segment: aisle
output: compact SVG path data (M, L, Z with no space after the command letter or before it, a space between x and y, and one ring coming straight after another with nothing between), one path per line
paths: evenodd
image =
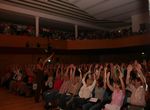
M32 96L32 98L20 96L18 96L14 94L7 92L9 91L2 88L0 88L0 110L44 110L44 104L43 102L37 103L34 102L34 98Z

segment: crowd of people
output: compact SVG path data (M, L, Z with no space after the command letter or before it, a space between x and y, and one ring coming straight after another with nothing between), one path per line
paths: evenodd
M117 64L109 63L102 64L98 63L94 64L64 64L56 63L58 64L47 63L52 56L43 61L42 58L38 58L38 62L36 65L30 64L32 65L13 65L8 67L6 72L1 79L1 86L6 87L12 92L21 95L30 96L35 95L35 102L39 102L44 99L45 103L45 107L47 110L55 107L61 110L75 110L79 109L84 110L128 110L126 109L133 110L149 110L150 104L149 106L150 96L150 88L149 90L150 84L150 61L145 60L141 63L136 60L132 62L126 63Z
M34 36L35 34L35 30L34 26L24 25L9 23L0 23L0 33L3 34L18 35L23 35Z
M103 65L101 64L87 64L76 65L76 66L72 64L65 67L63 64L61 64L57 66L55 79L53 83L54 84L52 88L48 91L44 92L44 98L46 103L46 107L52 106L55 101L57 102L57 106L61 110L61 109L68 110L76 110L79 108L82 110L123 110L128 108L130 110L144 110L144 107L146 110L150 109L147 101L149 100L149 90L148 86L149 82L149 66L147 66L145 60L142 65L140 64L136 61L132 62L134 63L127 64L123 64L123 63L120 65L111 63L107 63Z
M41 27L39 30L39 35L40 37L44 37L55 40L74 40L78 39L80 40L91 39L89 40L96 39L113 39L122 37L126 36L133 35L131 27L130 27L123 29L111 31L102 30L92 31L80 31L79 29L78 33L78 37L76 38L75 39L75 35L74 31L58 30L60 29L47 28ZM29 25L25 25L9 23L0 23L0 33L3 34L20 35L18 36L24 35L31 36L35 36L35 26Z
M33 64L23 65L15 64L17 65L13 64L15 65L10 65L4 70L0 80L1 81L0 84L1 86L6 88L9 89L10 92L20 95L28 96L32 96L33 94L32 88L34 77L34 73L33 73L35 66Z

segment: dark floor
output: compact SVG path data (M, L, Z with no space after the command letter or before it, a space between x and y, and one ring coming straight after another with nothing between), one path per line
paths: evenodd
M44 110L44 103L42 100L40 103L36 103L34 102L34 98L32 97L27 97L19 96L11 93L10 94L8 90L1 88L0 89L0 110Z

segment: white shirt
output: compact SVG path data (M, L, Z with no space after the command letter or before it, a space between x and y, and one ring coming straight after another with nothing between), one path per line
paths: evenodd
M85 81L85 78L83 78L82 81L83 85L80 90L79 93L80 98L85 98L86 99L92 97L92 92L96 84L96 80L93 81L92 85L88 86L87 85Z

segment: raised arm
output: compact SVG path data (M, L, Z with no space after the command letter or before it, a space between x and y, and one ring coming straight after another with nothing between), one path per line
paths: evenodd
M61 64L61 75L65 74L64 73L65 65L63 64Z
M97 81L100 77L100 74L103 67L104 66L100 65L99 69L97 65L97 69L96 67L95 71Z
M125 86L124 82L122 78L123 78L123 73L121 71L120 67L118 68L119 72L119 78L121 83L122 89L125 93Z
M106 84L107 78L107 67L105 67L104 70L104 74L103 78L104 86L105 90L107 87L107 82Z
M56 79L59 75L59 73L60 65L57 66L56 75Z
M110 77L110 72L108 72L107 75L107 85L112 92L114 89L110 83L109 79Z
M89 88L92 92L95 87L96 83L96 74L92 74L94 75L94 80L92 84L92 85L89 86Z
M131 64L129 64L127 68L127 72L126 81L126 85L129 85L130 81L130 74L133 68Z
M65 76L68 76L69 71L70 67L71 66L68 66L66 67Z
M78 68L78 70L80 73L80 82L82 79L82 73L81 68Z
M48 60L51 60L54 55L54 53L51 54L51 55L44 60L42 68L44 68L44 67Z
M115 79L115 72L114 74L115 65L112 63L110 63L110 68L111 74L111 78Z
M72 64L70 66L70 79L74 79L75 77L76 66Z
M91 71L87 71L89 72L85 73L82 79L83 86L84 85L86 85L85 79L87 75L91 73ZM89 68L89 70L90 70L90 69Z
M143 74L142 69L141 71L142 68L140 64L138 64L136 68L136 69L138 73L138 75L142 82L145 88L146 84L146 79Z

